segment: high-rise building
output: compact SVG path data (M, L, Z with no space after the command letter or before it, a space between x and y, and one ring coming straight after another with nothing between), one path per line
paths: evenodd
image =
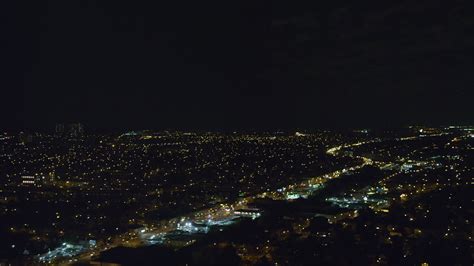
M56 136L60 137L73 138L78 138L83 136L84 134L84 128L82 124L80 123L74 123L70 124L56 124L55 130Z
M56 124L55 131L56 134L59 135L63 135L65 131L65 125L63 124Z
M84 128L82 124L80 123L74 123L69 125L68 135L73 138L82 137L84 134Z

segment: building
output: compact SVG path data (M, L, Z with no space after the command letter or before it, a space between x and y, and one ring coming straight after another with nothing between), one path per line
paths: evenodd
M84 134L84 128L82 124L80 123L74 123L69 125L68 135L73 138L82 137Z
M56 124L55 131L56 136L60 137L73 138L79 138L84 136L84 126L80 123L74 123L70 124Z
M23 133L25 132L20 132L19 137L18 135L19 139L19 142L23 144L32 143L33 141L33 136L31 134Z
M205 233L209 232L210 228L206 225L205 224L197 223L189 221L184 221L179 223L178 222L177 229L178 230L190 233Z
M234 211L234 214L241 217L251 218L253 219L257 218L261 216L261 212L260 209L254 208L250 208L246 209L239 209Z
M39 177L35 176L25 175L26 176L21 176L21 185L27 187L41 187L42 185L41 179Z
M63 124L56 124L55 131L56 135L58 135L62 136L64 134L65 130L65 125Z

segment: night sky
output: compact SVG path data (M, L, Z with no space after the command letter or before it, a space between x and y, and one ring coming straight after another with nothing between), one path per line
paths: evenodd
M52 129L57 122L81 122L90 130L162 129L169 128L223 130L244 129L248 130L343 127L389 127L413 124L441 125L452 124L474 124L473 92L474 78L474 17L468 5L471 1L404 0L400 1L327 1L331 3L306 5L294 3L278 4L273 1L223 1L219 4L192 1L169 4L160 3L178 1L149 1L155 4L117 1L4 1L0 4L1 20L1 129Z

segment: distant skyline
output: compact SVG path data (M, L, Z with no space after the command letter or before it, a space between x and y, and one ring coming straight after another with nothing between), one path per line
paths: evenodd
M473 125L474 121L472 108L474 71L474 18L465 8L467 1L406 1L347 3L337 1L326 4L287 3L283 5L266 1L251 4L226 2L212 5L200 2L181 4L78 1L37 1L30 3L2 2L2 40L1 81L0 130L52 129L56 123L81 122L89 129L103 130L154 129L264 130L306 128L328 128L395 127L413 124L432 125Z

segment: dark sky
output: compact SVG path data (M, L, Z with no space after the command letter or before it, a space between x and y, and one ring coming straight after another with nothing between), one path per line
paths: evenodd
M249 129L393 126L412 124L474 124L473 92L474 78L474 17L467 0L375 1L324 1L331 4L277 4L272 1L224 1L220 4L207 4L202 1L149 1L155 4L134 3L139 1L33 1L2 1L1 6L1 82L2 92L0 129L51 129L56 122L82 122L87 128L104 130L154 128L207 129Z

